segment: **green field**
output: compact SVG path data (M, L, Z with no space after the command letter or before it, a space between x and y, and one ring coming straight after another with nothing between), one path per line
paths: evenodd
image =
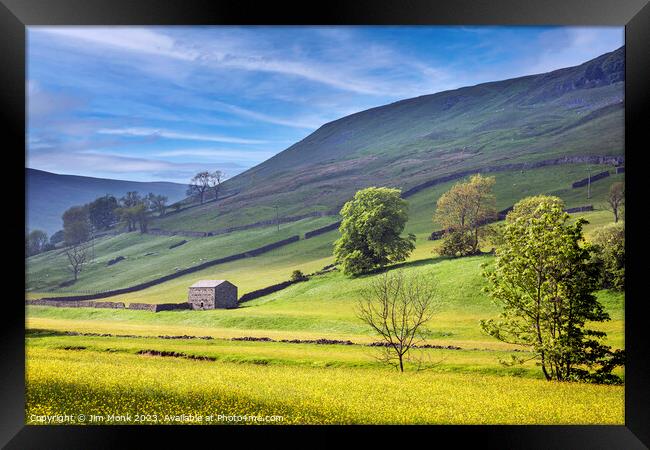
M373 339L371 331L356 318L354 308L361 291L374 276L365 276L350 280L337 270L255 300L242 304L240 308L229 310L151 312L86 308L57 308L37 306L28 307L28 328L84 332L96 330L103 333L147 335L209 335L215 337L250 336L268 336L273 338L314 337L349 339L355 342L366 342ZM408 274L431 274L437 281L438 295L443 304L427 329L426 338L431 343L443 345L453 344L464 348L511 349L515 348L483 335L478 326L479 319L494 317L499 311L481 290L483 283L481 265L491 263L493 256L477 256L459 259L432 258L413 261L399 266ZM623 347L623 295L602 290L598 296L611 313L612 320L599 326L608 332L610 345Z

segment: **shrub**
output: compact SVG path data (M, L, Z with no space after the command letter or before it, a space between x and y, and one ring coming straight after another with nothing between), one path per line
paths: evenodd
M470 232L463 230L453 230L445 233L442 245L438 253L443 256L460 257L470 255L474 253L474 240Z
M294 282L305 281L309 278L299 270L294 270L291 275L291 281Z

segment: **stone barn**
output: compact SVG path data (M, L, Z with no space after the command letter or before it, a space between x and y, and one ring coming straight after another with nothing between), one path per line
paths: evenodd
M238 304L237 286L225 280L202 280L195 283L189 287L188 302L193 310L213 309L236 308Z

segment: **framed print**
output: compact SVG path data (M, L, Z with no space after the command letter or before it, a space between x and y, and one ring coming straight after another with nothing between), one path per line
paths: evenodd
M189 439L260 435L284 439L303 430L329 438L355 432L364 438L416 432L424 439L450 438L466 446L472 439L489 448L648 448L647 328L643 300L643 153L648 95L648 1L553 1L542 6L517 2L333 2L315 10L282 2L103 2L2 0L3 113L10 164L17 166L24 154L24 216L9 213L13 230L23 225L25 271L4 281L15 291L24 274L23 305L12 294L5 300L2 443L8 448L127 447L135 436L181 443ZM7 177L8 212L20 208L13 178Z

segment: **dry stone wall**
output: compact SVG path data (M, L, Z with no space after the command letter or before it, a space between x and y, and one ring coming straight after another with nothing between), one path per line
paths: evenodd
M576 207L563 210L568 213L582 212L589 211L593 211L593 205L587 205ZM487 221L486 220L484 224L492 223L498 220L504 220L506 217L508 212L512 210L514 206L511 206L497 213L497 219ZM438 240L442 238L447 230L438 230L431 233L427 238L427 240Z
M226 257L204 262L202 264L178 271L156 279L129 287L120 289L105 291L100 293L81 295L51 298L45 298L42 300L71 301L92 300L102 298L110 297L137 291L156 285L187 274L199 271L212 266L250 257L257 256L283 246L299 241L300 237L296 235L289 238L266 245L250 251L233 255Z
M454 180L478 173L485 173L515 170L525 170L556 165L585 163L590 164L607 164L618 165L624 162L624 156L572 156L552 159L528 163L513 163L494 166L490 166L458 172L430 180L415 186L403 192L402 197L406 198L422 190L435 185Z
M84 307L101 308L124 309L126 305L122 302L103 302L68 300L46 299L38 299L34 300L27 300L25 304L32 305L50 306L59 307Z
M271 219L243 225L218 229L210 231L199 231L179 230L171 231L154 228L149 229L148 234L163 236L207 237L209 237L233 232L274 225L294 222L308 218L329 216L338 214L338 209L335 210L312 212L300 215L283 217L279 219Z
M55 300L40 299L36 300L27 300L25 304L32 305L58 307L73 307L96 308L124 309L137 310L141 310L153 312L176 310L190 309L190 305L187 303L183 303L171 304L173 303L162 304L130 303L127 308L123 302L117 302L75 301L65 301Z
M575 182L572 184L572 188L577 188L585 186L590 182L592 183L599 180L610 176L610 172L608 171L603 171L592 176Z
M313 237L333 230L338 229L341 223L341 221L337 221L337 222L331 224L311 231L305 233L304 238L308 239Z

